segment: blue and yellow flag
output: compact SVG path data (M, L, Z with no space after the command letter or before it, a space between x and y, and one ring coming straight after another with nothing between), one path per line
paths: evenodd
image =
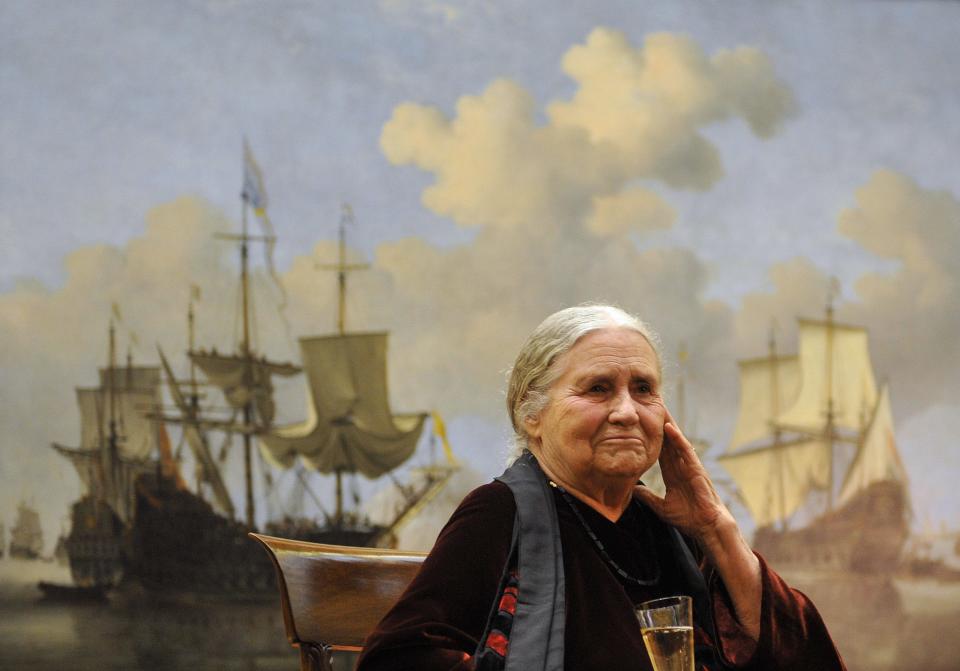
M243 144L244 164L244 171L242 197L245 203L249 205L259 217L264 217L267 204L267 195L263 183L262 174L245 137Z
M279 308L281 313L286 306L287 298L283 285L276 271L273 259L273 254L276 242L273 226L266 211L267 203L267 196L260 168L256 161L246 138L244 136L243 143L244 169L242 199L254 212L265 236L265 258L268 271L273 279L281 295L281 304Z

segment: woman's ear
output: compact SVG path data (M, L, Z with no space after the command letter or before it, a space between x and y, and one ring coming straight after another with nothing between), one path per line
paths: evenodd
M539 413L537 416L528 416L523 419L524 427L529 438L532 439L537 439L540 437L541 425Z

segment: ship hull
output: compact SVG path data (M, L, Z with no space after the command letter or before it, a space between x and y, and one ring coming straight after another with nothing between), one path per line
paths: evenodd
M273 598L276 594L275 570L267 554L247 535L250 529L217 513L210 504L190 491L178 489L171 479L146 474L138 479L136 485L136 512L130 534L130 545L125 584L140 588L153 595L175 600L190 599L199 597L235 600L255 600ZM376 528L330 528L301 524L289 529L269 528L270 532L301 540L348 545L370 545L379 534Z
M73 504L71 511L71 531L64 543L68 562L74 583L77 587L103 589L116 585L122 577L124 564L125 529L122 522L110 506L101 499L88 495Z
M73 585L66 585L40 581L38 587L42 593L45 600L59 602L75 602L79 603L107 601L108 587L100 585L84 587Z
M767 527L757 529L752 546L777 570L821 570L867 574L881 574L894 573L899 565L900 555L909 532L907 510L908 504L903 485L895 481L882 481L871 484L843 507L821 516L803 528L782 531Z

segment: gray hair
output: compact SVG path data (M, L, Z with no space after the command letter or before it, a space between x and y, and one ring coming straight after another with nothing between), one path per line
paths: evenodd
M549 389L561 372L554 363L583 337L589 333L607 328L626 328L636 331L646 339L654 351L661 376L662 372L659 338L643 321L615 306L602 304L585 304L563 309L548 316L528 337L519 352L509 375L506 403L514 434L507 461L511 463L528 449L528 436L524 423L525 419L538 416L547 405Z

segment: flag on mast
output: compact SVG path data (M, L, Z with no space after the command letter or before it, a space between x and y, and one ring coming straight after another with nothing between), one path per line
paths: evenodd
M243 143L244 169L242 199L251 207L260 219L266 216L267 196L261 172L245 137Z
M266 211L267 203L267 196L263 181L262 173L245 136L243 144L244 170L242 196L242 201L253 209L266 237L265 241L265 257L268 270L281 295L281 315L287 301L286 293L275 268L273 257L276 240L272 224Z

